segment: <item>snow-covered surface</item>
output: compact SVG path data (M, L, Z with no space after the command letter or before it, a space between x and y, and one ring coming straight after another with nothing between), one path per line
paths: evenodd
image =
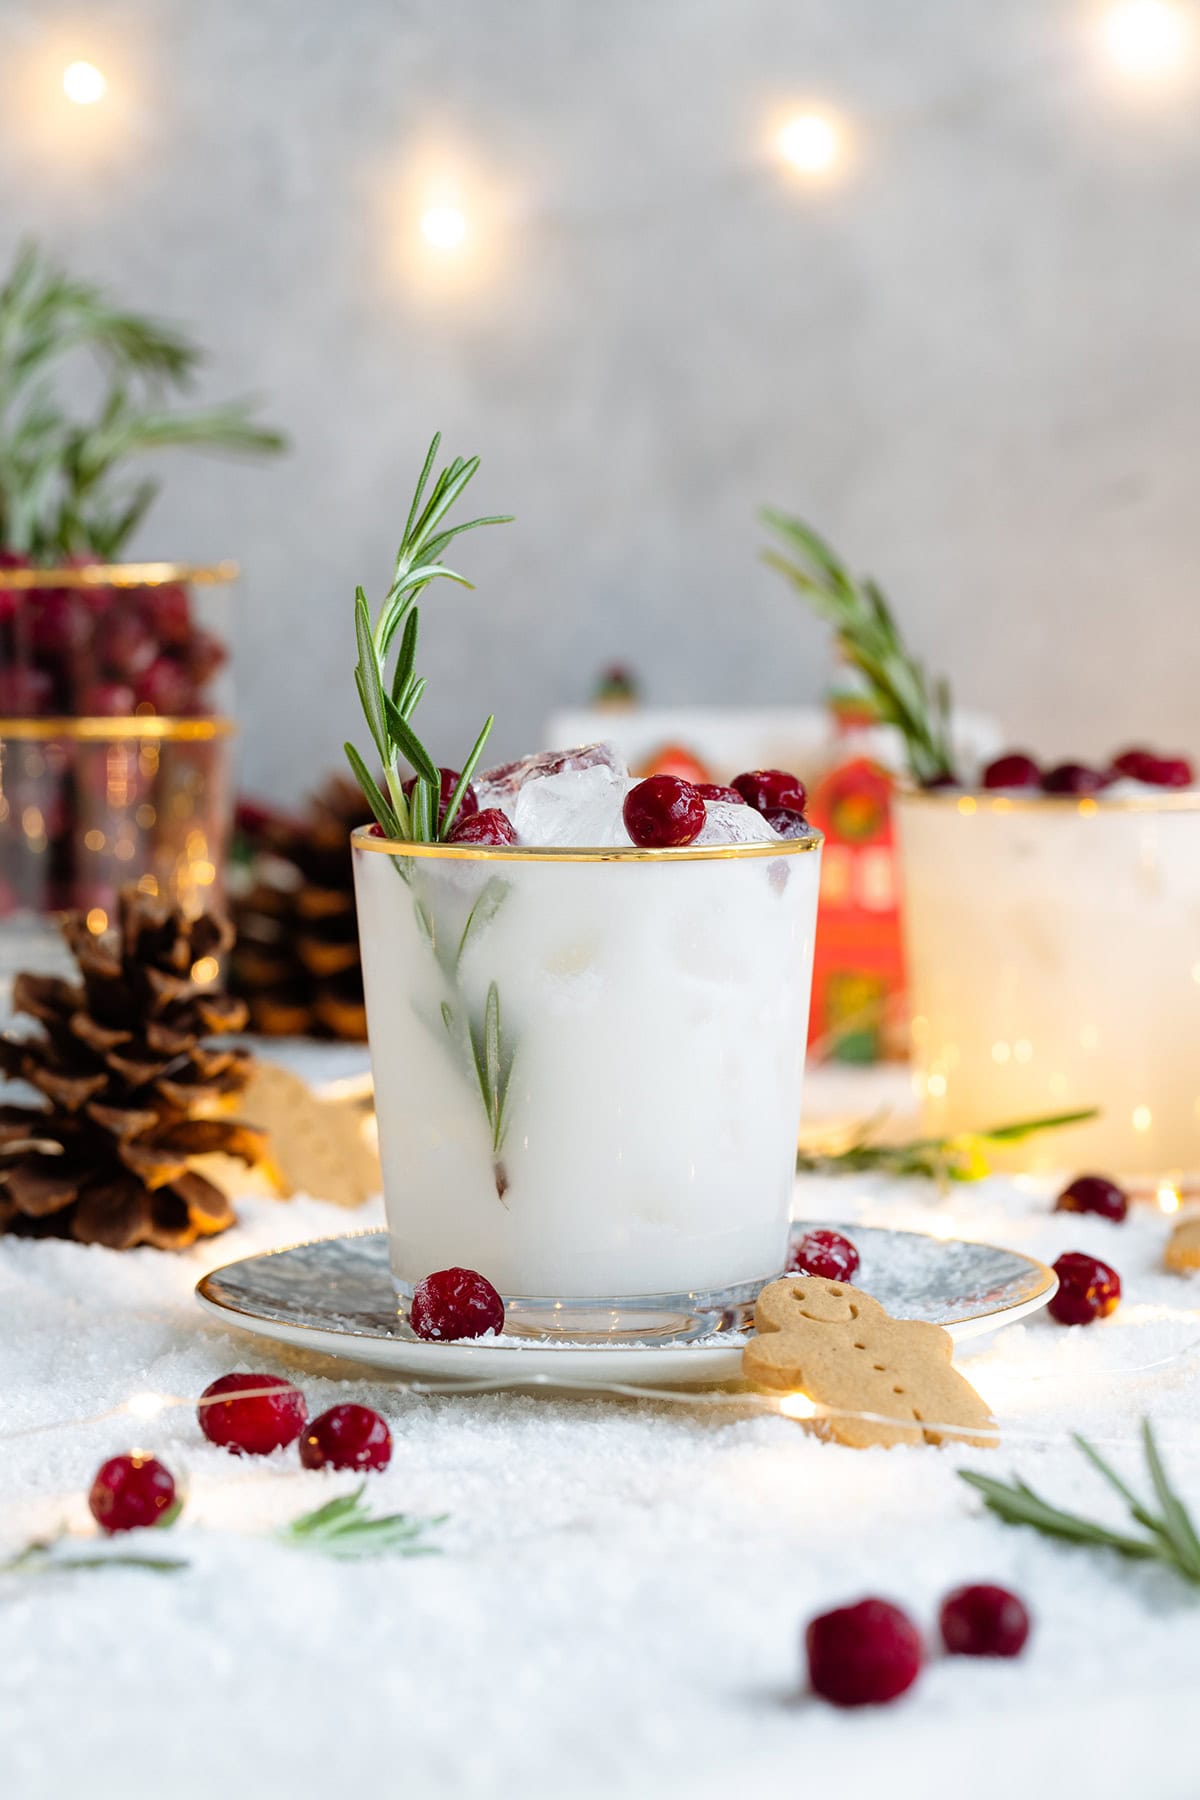
M1066 1247L1093 1250L1123 1273L1127 1299L1112 1322L1069 1332L1040 1314L960 1358L1012 1432L1004 1450L853 1451L815 1441L790 1420L699 1407L536 1396L416 1397L352 1367L268 1347L202 1316L190 1288L206 1268L254 1250L348 1228L346 1211L313 1202L245 1201L239 1228L182 1258L0 1239L0 1434L102 1411L142 1390L190 1397L230 1369L287 1371L303 1382L313 1412L349 1395L382 1409L396 1439L392 1467L368 1487L377 1508L451 1514L440 1558L338 1566L272 1544L263 1533L352 1483L300 1471L294 1451L241 1462L205 1443L189 1406L0 1442L0 1554L66 1520L86 1530L83 1494L100 1459L135 1443L154 1449L190 1486L173 1543L194 1565L186 1574L111 1572L0 1578L0 1736L5 1800L227 1795L258 1800L357 1791L468 1800L544 1792L582 1800L841 1785L876 1796L1126 1794L1193 1800L1200 1788L1193 1696L1200 1663L1200 1598L1164 1573L1011 1531L982 1516L955 1468L1015 1469L1056 1499L1117 1515L1064 1436L1071 1429L1130 1444L1110 1454L1140 1481L1133 1437L1140 1414L1152 1411L1180 1488L1200 1511L1199 1359L1128 1374L1200 1337L1200 1286L1161 1272L1168 1220L1144 1207L1124 1226L1051 1215L1045 1195L998 1180L942 1198L921 1186L851 1180L802 1184L798 1210L1000 1241L1050 1260ZM972 1577L1017 1587L1037 1616L1032 1647L1016 1665L934 1660L911 1697L888 1709L844 1715L802 1697L800 1635L813 1611L872 1592L898 1600L929 1630L944 1591Z

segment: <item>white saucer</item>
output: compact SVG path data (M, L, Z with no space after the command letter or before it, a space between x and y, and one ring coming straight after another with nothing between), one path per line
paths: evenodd
M388 1263L386 1232L376 1231L320 1240L234 1262L209 1274L196 1287L199 1303L226 1325L291 1345L443 1385L602 1387L610 1384L687 1385L739 1380L744 1335L730 1332L686 1343L577 1344L511 1337L448 1343L420 1340L398 1319ZM855 1225L838 1227L857 1245L863 1262L855 1283L876 1297L896 1317L924 1319L944 1326L956 1341L984 1335L1044 1307L1058 1287L1053 1271L1030 1257L994 1246Z

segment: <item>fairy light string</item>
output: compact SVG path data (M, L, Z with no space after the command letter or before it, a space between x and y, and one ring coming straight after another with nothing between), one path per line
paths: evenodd
M755 1389L700 1391L623 1382L572 1381L538 1372L521 1377L507 1376L434 1383L412 1378L390 1378L388 1385L407 1397L447 1399L538 1389L566 1395L619 1398L690 1409L735 1410L765 1416L779 1416L818 1427L822 1421L846 1420L896 1428L907 1423L889 1415L825 1405L802 1393L771 1395ZM143 1391L104 1411L0 1432L0 1446L62 1431L82 1429L127 1417L146 1422L181 1406L196 1411L237 1400L261 1397L264 1389L257 1385L212 1395L192 1397ZM998 1443L1014 1441L1047 1447L1073 1443L1073 1433L999 1423L994 1429L922 1420L921 1429L942 1439L976 1442L990 1438ZM1117 1369L1077 1371L1070 1378L1073 1382L1133 1380L1168 1368L1184 1366L1200 1354L1199 1335L1173 1351L1145 1363ZM1133 1448L1141 1441L1136 1435L1093 1439L1108 1448ZM1171 1447L1172 1454L1196 1459L1200 1446L1191 1442ZM1022 1371L1022 1380L1050 1378L1050 1371ZM275 1396L287 1390L275 1387L269 1391ZM291 1392L303 1392L291 1383Z

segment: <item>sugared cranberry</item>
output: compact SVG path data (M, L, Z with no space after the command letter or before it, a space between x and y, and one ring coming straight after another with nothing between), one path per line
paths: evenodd
M787 1265L787 1273L798 1273L822 1278L851 1282L860 1265L860 1256L854 1244L842 1234L826 1229L816 1229L806 1233L791 1247Z
M983 771L982 784L985 789L1013 789L1036 788L1041 785L1042 773L1036 761L1027 754L1020 752L1009 752L990 762Z
M947 1596L940 1611L940 1629L948 1654L977 1657L1014 1657L1021 1653L1029 1636L1031 1623L1027 1609L1019 1597L1004 1588L989 1584L962 1586Z
M125 682L98 682L83 690L79 699L79 709L84 716L103 717L123 717L133 714L136 702L133 688Z
M1045 772L1042 777L1042 788L1045 793L1079 796L1088 796L1103 790L1109 783L1108 773L1077 763L1063 763Z
M789 809L778 808L765 811L762 815L765 819L782 838L795 838L807 835L809 830L808 822L803 814Z
M439 811L439 829L460 777L460 772L443 767L440 771ZM456 823L477 813L479 804L473 784L468 784L462 798L456 819ZM406 797L411 797L416 785L416 777L412 777L402 785Z
M354 1403L342 1403L329 1409L307 1424L300 1439L299 1454L304 1467L310 1469L328 1469L381 1470L388 1465L392 1452L392 1440L386 1421L373 1409Z
M492 1284L476 1271L455 1267L429 1274L415 1286L408 1319L414 1332L421 1338L447 1340L479 1337L490 1331L501 1333L505 1317L502 1299Z
M1048 1308L1051 1316L1065 1325L1085 1325L1114 1312L1121 1298L1121 1280L1115 1270L1098 1259L1081 1252L1068 1252L1059 1257L1053 1266L1060 1285Z
M1075 1178L1059 1195L1054 1208L1058 1212L1093 1213L1119 1223L1125 1219L1128 1209L1128 1198L1123 1189L1109 1178L1098 1175L1082 1175Z
M286 1378L274 1375L236 1372L214 1380L205 1390L197 1413L202 1432L211 1442L236 1454L266 1455L293 1442L300 1434L306 1421L307 1409L303 1394ZM213 1399L224 1394L237 1394L239 1398Z
M1144 748L1134 747L1120 754L1113 761L1113 773L1147 784L1175 788L1189 787L1195 778L1190 761L1182 757L1165 757Z
M517 833L506 815L499 808L487 808L464 818L460 813L451 829L447 841L452 844L487 845L504 847L515 845L517 841Z
M102 1465L95 1476L88 1497L89 1510L104 1532L113 1533L155 1525L175 1501L175 1482L169 1470L155 1458L140 1452L114 1456Z
M761 813L782 809L803 814L807 796L805 784L792 773L776 769L748 771L734 778L733 785L749 805Z
M696 783L695 792L706 802L721 802L733 804L747 804L742 794L734 788L711 783Z
M834 1704L846 1707L887 1703L905 1692L916 1679L923 1661L923 1645L916 1627L899 1608L883 1600L871 1598L814 1618L806 1630L806 1646L810 1683L814 1692Z
M623 812L625 826L633 843L641 847L657 848L678 847L691 843L703 828L706 818L704 801L690 783L672 775L655 775L639 783L625 798Z
M193 704L195 697L194 687L188 671L171 656L161 656L156 658L133 684L138 706L147 708L162 716L173 716L186 713Z

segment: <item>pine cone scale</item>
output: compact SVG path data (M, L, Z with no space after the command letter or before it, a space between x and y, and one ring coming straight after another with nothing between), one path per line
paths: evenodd
M82 975L82 986L30 975L19 976L14 993L41 1030L19 1038L0 1038L0 1073L29 1083L45 1097L45 1107L0 1107L0 1230L72 1236L81 1242L122 1249L142 1244L177 1250L234 1222L227 1197L190 1167L192 1157L216 1151L258 1161L266 1148L261 1134L235 1120L190 1117L194 1108L242 1091L251 1060L244 1050L202 1042L213 1030L239 1029L247 1016L243 1003L195 984L191 972L198 962L229 945L228 924L209 917L190 922L179 912L130 889L121 894L116 929L97 938L77 914L63 928Z
M231 962L231 985L246 997L256 1030L268 1035L298 1035L306 1033L361 1040L366 1033L350 838L353 827L370 821L356 785L335 777L310 803L303 819L288 819L248 808L243 811L242 832L249 868L233 904L237 938Z

